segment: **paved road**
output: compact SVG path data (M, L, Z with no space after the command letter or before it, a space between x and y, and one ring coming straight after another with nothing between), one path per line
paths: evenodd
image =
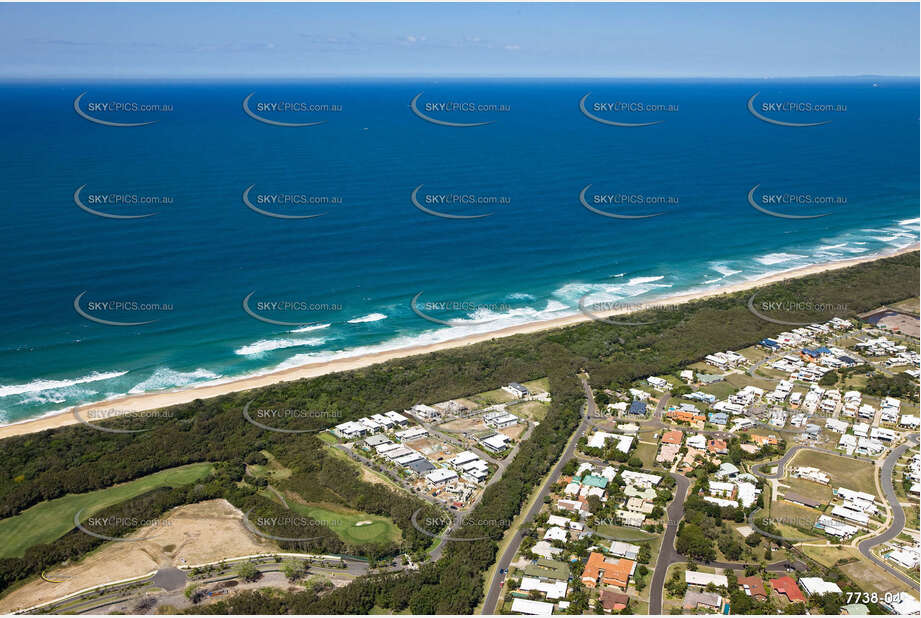
M502 589L500 584L505 578L501 571L508 569L521 544L523 538L522 529L526 523L532 521L544 505L544 500L549 494L552 487L560 477L562 469L567 461L573 457L580 438L587 431L591 424L591 420L598 417L597 408L593 398L591 389L583 376L582 382L587 402L583 409L583 419L570 440L567 447L547 477L536 499L522 521L522 525L515 531L511 541L499 559L483 605L482 614L495 614L497 606L500 600Z
M672 501L667 508L668 521L650 586L649 615L662 614L662 606L663 588L668 567L673 563L686 561L686 559L677 552L674 545L678 526L684 515L684 505L691 482L687 477L676 473L669 473L677 482Z
M873 555L871 551L874 546L892 540L902 532L906 519L903 509L893 487L893 470L895 465L904 452L918 443L918 436L916 435L911 438L915 443L908 442L894 449L882 464L880 482L887 500L889 501L892 512L892 523L886 531L875 537L861 541L858 545L859 551L867 558L914 589L917 589L918 583L903 573Z

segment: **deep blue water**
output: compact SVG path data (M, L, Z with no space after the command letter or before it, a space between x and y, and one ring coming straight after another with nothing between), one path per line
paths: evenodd
M0 422L12 422L87 401L237 376L372 350L429 342L575 312L579 297L637 303L678 292L724 285L804 265L877 253L918 242L918 80L776 81L327 81L255 83L0 83L0 201L4 214L0 237L4 268L0 370ZM791 220L764 215L750 206L745 196L760 183L757 195L793 193L847 198L846 204L766 206L782 213L833 213L819 219ZM578 193L590 183L589 193L663 196L665 206L596 206L624 214L666 213L653 218L629 220L602 217L581 206ZM262 113L283 122L327 121L307 128L263 125L245 114L240 103L253 91L252 102L307 102L340 106L342 111ZM274 213L325 215L291 221L259 215L243 205L242 191L255 184L250 196L276 194L338 197L342 203L259 207ZM83 185L82 203L104 194L164 195L173 201L159 206L94 204L105 214L158 214L130 221L99 217L77 208L73 193ZM805 128L775 126L750 115L745 102L758 91L757 111L763 102L798 101L845 106L839 111L805 112L765 111L765 115L790 122L832 122ZM580 113L578 100L591 91L588 102L626 102L673 106L658 112L596 112L605 119L661 124L628 128L597 123ZM490 112L429 112L442 121L492 123L462 128L430 124L411 113L410 100L421 91L420 104L449 101L504 106ZM261 322L243 312L242 299L252 292L251 302L293 300L333 307L310 311L256 311L271 319L312 325L310 330ZM467 320L448 327L425 321L412 312L409 301L421 291L420 300L470 302L458 311L425 310L443 320ZM503 204L447 206L424 202L425 194L498 196ZM172 105L172 111L119 113L87 110L101 101ZM168 304L171 309L153 312L91 310L91 303L106 300ZM438 218L414 208L409 196L419 184L422 204L449 214L493 214L468 221ZM73 100L84 91L81 109L100 119L117 122L159 121L144 127L106 127L77 116ZM78 316L73 299L83 291L80 308L110 321L157 321L143 326L108 326Z

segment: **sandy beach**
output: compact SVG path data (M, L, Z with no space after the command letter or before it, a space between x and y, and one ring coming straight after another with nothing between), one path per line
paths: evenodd
M352 370L398 358L465 346L497 338L558 328L590 320L588 316L580 313L572 316L524 324L438 343L390 350L359 356L300 366L256 376L251 376L214 384L128 396L80 406L79 411L84 418L101 418L141 411L158 409L222 395L325 374ZM919 245L915 245L885 254L839 261L794 269L759 279L729 285L705 292L681 294L648 301L644 304L671 305L760 287L784 280L847 267L862 263L919 250ZM74 424L79 422L69 410L55 414L0 427L0 439ZM593 312L600 317L608 317L636 310L627 308L620 310Z

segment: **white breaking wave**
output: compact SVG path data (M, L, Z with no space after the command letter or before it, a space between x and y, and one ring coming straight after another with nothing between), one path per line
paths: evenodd
M235 354L243 356L252 355L257 355L274 350L294 347L307 346L315 346L320 345L326 342L326 338L313 338L311 339L276 339L260 340L250 344L241 347L235 350Z
M796 254L779 252L777 253L771 253L755 258L756 261L764 265L772 265L789 261L806 258L807 256Z
M398 336L378 344L345 349L311 352L294 355L270 371L275 371L307 364L323 362L360 356L411 347L429 345L461 338L474 334L485 333L515 325L543 321L576 313L573 307L557 300L550 300L543 310L532 307L516 308L503 313L481 308L464 318L455 320L453 326L434 329L417 334Z
M153 390L160 390L184 386L197 382L205 380L209 380L221 377L221 376L205 369L200 368L190 372L181 372L166 368L158 368L152 375L129 390L127 394L137 394Z
M507 299L512 300L535 300L535 298L532 294L518 292L516 293L512 293L507 295Z
M330 327L332 325L329 323L322 324L310 325L291 330L290 333L300 333L323 329Z
M378 313L372 313L367 315L349 320L348 319L348 323L352 324L372 322L379 321L387 318L388 316L384 314Z
M59 389L85 383L107 380L119 377L129 373L126 371L114 371L112 372L95 372L83 377L67 380L60 380L37 379L25 384L0 386L0 397L37 392L54 389Z
M652 277L639 277L631 278L626 285L631 286L641 285L646 283L650 283L658 281L664 279L664 276L654 276Z

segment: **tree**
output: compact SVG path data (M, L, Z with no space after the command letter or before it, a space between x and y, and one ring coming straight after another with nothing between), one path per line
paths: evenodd
M237 569L237 574L243 581L250 582L258 580L262 575L254 563L247 561L242 563L241 563Z

